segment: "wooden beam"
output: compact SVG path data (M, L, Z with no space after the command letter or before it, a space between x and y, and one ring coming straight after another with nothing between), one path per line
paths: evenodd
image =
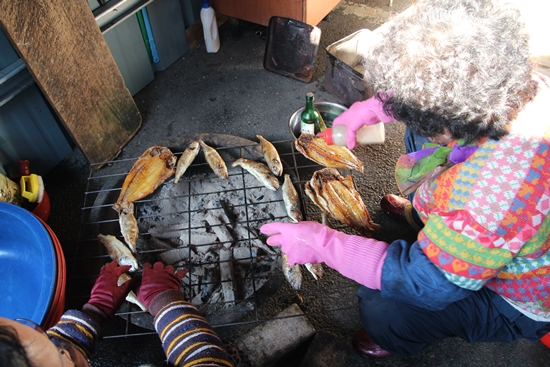
M91 163L100 163L109 160L135 135L141 125L141 115L121 75L87 2L83 0L0 0L0 25L26 65L38 85L68 131Z

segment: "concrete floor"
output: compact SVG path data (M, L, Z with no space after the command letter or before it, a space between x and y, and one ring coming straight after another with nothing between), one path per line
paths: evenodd
M117 159L133 159L153 144L179 148L186 136L199 133L222 133L257 141L255 135L260 134L272 141L291 139L287 123L293 111L302 106L305 92L313 91L317 101L339 101L323 88L327 46L362 28L374 29L383 23L392 13L403 9L411 0L395 0L390 8L388 0L343 1L319 24L322 34L313 77L309 84L265 70L263 64L266 42L257 32L266 32L265 27L243 24L241 36L237 36L228 22L220 28L221 46L219 53L209 55L202 44L189 52L163 72L156 73L156 79L134 96L143 118L143 127L121 152ZM314 314L309 318L317 330L332 334L345 345L345 357L339 365L347 367L364 366L499 366L548 366L550 350L540 343L520 341L508 344L494 343L470 344L458 339L448 339L435 344L415 358L394 357L383 361L370 361L362 358L351 350L351 338L360 328L357 308L327 314ZM43 179L52 202L49 223L65 248L70 279L79 276L71 257L79 243L80 223L89 167L80 150L76 150ZM393 178L393 164L404 151L402 140L404 128L399 123L387 127L386 144L359 148L355 151L365 164L365 173L354 177L374 221L382 225L383 229L377 238L387 241L399 238L414 240L414 233L388 218L379 210L379 200L385 193L398 193ZM147 336L103 339L91 360L91 366L164 366L164 355L156 334ZM331 284L348 286L353 299L356 286L337 274L330 273L327 281ZM106 335L115 335L126 327L122 318L117 318L106 331ZM278 366L298 366L303 351L298 350ZM67 307L78 307L79 303L74 296L79 291L73 288L67 293ZM220 329L220 334L233 338L234 334ZM109 171L108 165L98 171Z

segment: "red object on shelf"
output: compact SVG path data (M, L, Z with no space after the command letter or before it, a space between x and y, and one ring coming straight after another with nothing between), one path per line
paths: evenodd
M50 203L50 199L48 195L46 190L44 190L43 195L42 201L36 204L36 205L33 210L32 208L32 213L39 217L42 221L46 222L49 217L51 204Z
M38 217L45 222L49 217L51 206L50 199L45 189L44 189L43 193L43 197L41 201L34 203L30 203L24 198L25 203L21 206L30 211ZM18 160L17 162L19 170L19 176L10 177L10 179L15 180L18 184L22 176L27 176L31 174L30 167L30 160Z

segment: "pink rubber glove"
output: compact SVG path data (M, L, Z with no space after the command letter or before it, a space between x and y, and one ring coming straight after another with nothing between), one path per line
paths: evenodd
M115 260L103 266L100 271L99 275L92 289L90 299L87 303L94 306L100 310L111 320L122 304L135 283L134 279L126 282L119 286L117 282L120 275L130 270L131 266L118 266Z
M345 125L346 127L346 144L349 149L354 149L356 145L356 133L363 125L373 125L379 122L384 122L384 123L396 121L394 117L385 114L383 110L383 104L373 96L366 100L353 103L350 108L334 119L332 126Z
M287 255L289 265L309 263L318 263L323 262L330 267L338 271L343 275L371 289L380 289L382 268L386 254L387 244L377 240L343 233L316 222L305 221L296 223L275 222L263 225L260 229L263 234L270 235L266 243L271 246L281 246L281 251Z
M167 290L179 290L182 278L187 274L187 270L180 270L174 273L174 267L171 265L164 266L163 262L156 262L153 266L149 263L145 263L143 266L142 279L142 283L138 292L138 300L149 309L150 304L156 296Z

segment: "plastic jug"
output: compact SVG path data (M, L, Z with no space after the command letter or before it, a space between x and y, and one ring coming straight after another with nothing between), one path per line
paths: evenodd
M204 39L205 39L206 49L208 53L216 53L220 47L220 43L217 23L214 9L210 5L209 0L202 0L202 7L200 12L200 16L203 27Z

